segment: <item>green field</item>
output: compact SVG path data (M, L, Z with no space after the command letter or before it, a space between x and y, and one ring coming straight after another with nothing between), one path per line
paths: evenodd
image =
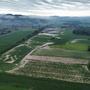
M12 69L20 65L20 61L31 51L37 47L47 43L50 42L55 42L47 48L40 47L39 49L32 53L32 55L47 56L57 56L73 58L86 59L90 59L90 52L87 51L87 48L90 43L89 41L90 37L89 36L75 35L71 32L73 31L68 29L66 30L67 29L63 30L63 35L61 35L61 33L55 37L44 35L37 35L31 38L31 37L27 39L26 37L29 35L30 35L34 32L31 30L22 30L16 31L12 33L0 37L0 53L5 52L0 58L0 90L51 90L49 89L56 90L89 90L90 88L90 84L84 84L86 83L90 83L90 72L87 67L87 65L77 64L67 64L54 62L50 62L44 61L46 62L38 61L32 61L32 60L25 65L24 67L20 68L13 73L13 75L9 74L7 74L4 72ZM58 37L62 38L60 39L56 38ZM10 62L14 60L14 62L10 63ZM10 50L7 52L5 51ZM82 81L82 85L81 83Z
M39 78L35 78L23 76L19 76L13 75L3 73L1 74L0 75L0 90L89 90L90 89L90 85L87 84L73 83L62 81L55 80L49 79Z
M19 64L19 62L22 60L25 55L27 55L32 50L32 48L30 48L24 45L22 45L22 46L15 48L15 49L2 55L0 59L0 69L1 71L11 70L13 67L15 67L16 65ZM12 62L12 63L8 63L8 62ZM7 57L8 56L8 58ZM13 61L13 62L12 62Z
M80 51L68 50L57 48L52 48L50 49L40 49L32 53L32 55L46 56L56 56L67 57L71 58L70 57L72 58L81 59L90 59L90 52L84 52Z
M26 46L21 46L17 48L13 51L9 53L13 58L15 58L15 60L17 60L13 63L19 63L20 61L20 59L21 61L23 57L29 53L29 52L33 49ZM16 59L15 56L16 55L17 58ZM9 58L9 60L10 60L10 59ZM8 61L8 60L7 59L7 61Z
M37 35L37 36L33 38L31 43L29 45L35 48L36 46L40 46L48 42L50 42L52 37L51 36L41 35Z
M87 67L87 65L77 64L65 64L58 62L43 61L31 60L33 61L31 61L25 65L26 66L14 72L16 73L34 77L38 77L39 78L41 77L46 78L50 78L58 80L62 80L75 82L79 82L90 83L90 77L89 79L90 75L90 72L87 71L85 67Z
M27 36L29 36L33 34L31 33L35 31L31 29L32 30L21 30L15 31L6 35L0 37L0 54L3 53L8 50L23 42L26 38L27 40Z
M66 29L62 31L63 33L63 35L59 34L58 38L59 37L61 37L61 39L57 39L57 38L54 40L52 40L56 43L53 45L53 47L58 48L63 48L67 49L71 50L69 49L73 50L77 50L75 51L79 50L86 51L88 49L88 45L90 45L90 37L89 36L81 35L77 35L73 34L72 30L71 30Z
M32 37L32 33L36 30L29 29L25 29L27 30L21 30L15 31L6 35L4 35L0 37L0 71L10 70L11 69L17 65L22 59L23 57L29 53L29 52L33 49L29 47L24 44L24 41L31 37ZM11 63L7 63L11 61L12 61L14 62ZM3 52L5 54L1 55ZM10 50L12 51L9 51Z
M70 57L75 58L86 59L90 59L90 52L88 51L88 47L90 44L90 36L76 35L72 33L72 30L66 29L61 31L63 32L63 36L61 33L58 35L56 36L62 38L60 39L59 39L55 37L52 39L51 37L51 42L53 42L55 43L49 46L51 49L40 49L33 53L34 55L38 55L42 56L40 55L47 56L57 56Z
M19 63L25 56L26 55L36 47L39 46L43 45L45 43L49 42L51 38L50 36L38 35L34 36L32 39L30 38L24 42L14 48L10 51L4 54L0 57L0 68L1 66L0 70L2 71L6 71L11 69L17 66L18 63L19 65ZM13 63L8 63L8 62L12 62ZM8 55L8 59L7 57Z

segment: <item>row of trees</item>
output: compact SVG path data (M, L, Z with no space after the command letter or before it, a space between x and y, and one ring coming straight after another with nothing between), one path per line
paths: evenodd
M75 28L73 31L74 34L86 35L90 35L90 27L77 27L79 28Z
M75 28L73 31L74 34L83 35L88 35L89 37L90 33L90 27L77 27L79 28ZM90 47L89 45L87 50L90 51ZM90 41L88 38L88 43Z
M90 46L88 46L88 51L90 51Z

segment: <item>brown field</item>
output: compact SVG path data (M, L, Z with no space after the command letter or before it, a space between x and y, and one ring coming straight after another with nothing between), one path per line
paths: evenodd
M88 64L89 61L87 60L78 59L70 58L57 57L43 56L38 56L32 55L28 55L26 58L26 60L32 60L45 61L58 62L60 62L66 64Z

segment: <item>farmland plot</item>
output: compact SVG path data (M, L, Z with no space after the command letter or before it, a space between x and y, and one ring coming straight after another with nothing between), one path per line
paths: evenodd
M13 75L4 73L0 73L0 82L1 80L0 85L0 90L89 90L90 89L90 85L88 84L76 83L74 82L75 83L69 82L58 80L51 79L39 78L35 78L26 76L18 75Z
M70 48L74 45L70 42L74 40L75 40L76 36L77 35L73 36L72 35L71 31L66 31L62 33L61 33L55 37L49 35L45 35L39 34L27 40L8 52L5 53L3 58L0 59L2 59L0 65L0 72L3 71L8 72L6 73L11 73L11 79L8 75L4 76L5 74L0 76L1 77L5 77L5 79L0 79L1 80L4 82L4 85L6 84L6 89L0 82L0 89L5 90L8 88L14 90L14 89L21 90L51 90L49 89L56 90L61 90L59 89L66 90L84 90L83 88L85 88L85 90L88 90L90 89L90 72L87 67L88 61L90 58L90 53L86 51L87 45L87 44L80 49L79 47L79 50L74 47L71 50ZM87 41L88 37L86 36L77 36L78 40L80 38L86 38ZM70 45L69 49L65 47L68 46ZM83 42L79 41L80 44L83 44L81 43ZM5 83L6 82L8 82L8 85ZM87 43L86 41L83 43ZM59 43L56 42L59 41ZM26 56L30 55L29 56L29 57ZM19 76L20 74L22 76ZM62 79L63 81L63 82L61 81ZM84 49L82 48L85 47ZM14 76L12 75L15 74ZM16 76L17 74L18 76ZM35 52L32 52L33 51ZM33 56L34 55L36 56ZM67 81L69 82L66 82ZM85 84L86 83L88 84Z
M19 45L18 45L15 47L11 49L2 55L0 58L1 63L0 64L2 68L0 68L1 72L2 70L5 71L9 70L16 67L17 67L23 58L30 52L35 48L44 44L47 42L49 42L51 38L51 36L37 35L27 40ZM9 67L11 68L6 68ZM7 63L7 67L6 65Z
M43 48L39 49L31 54L33 55L46 56L57 56L61 57L59 56L64 57L70 57L68 58L72 57L70 58L83 59L90 59L90 53L86 51L81 51L69 50L58 48L50 48L50 46L47 50L47 48Z
M25 75L34 77L43 78L50 78L54 79L67 81L74 82L85 83L89 83L90 85L90 72L88 71L87 64L81 63L70 63L70 62L66 64L67 63L62 63L60 60L60 62L56 60L56 62L52 60L42 60L42 58L39 60L38 60L34 58L33 60L31 59L29 59L29 61L25 66L13 71L13 72L10 73Z
M17 31L16 31L6 35L0 37L0 54L1 54L16 46L24 41L27 37L27 36L31 36L34 31L35 30L19 30Z
M25 30L21 30L15 31L11 33L0 37L0 54L1 52L0 57L0 71L5 71L6 70L13 69L11 68L16 66L17 66L17 65L24 56L29 53L29 52L33 49L24 44L24 41L28 39L28 38L32 36L32 33L36 30L27 29Z
M47 49L43 48L39 49L35 52L31 54L33 55L46 56L54 56L69 57L73 58L86 59L90 59L90 52L88 52L88 47L90 44L90 40L89 39L90 37L89 36L77 35L73 34L72 31L74 30L70 30L67 29L63 30L62 31L62 32L61 32L56 36L58 37L54 37L50 40L54 43L51 45L50 44L48 49L46 48ZM63 32L63 34L61 33Z

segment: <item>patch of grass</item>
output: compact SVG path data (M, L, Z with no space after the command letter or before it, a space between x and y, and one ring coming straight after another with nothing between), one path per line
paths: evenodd
M24 76L19 76L13 75L2 73L0 73L0 90L89 90L90 89L90 85L88 84L74 83L62 81L55 80L49 79L39 78L35 78Z
M42 45L45 43L50 42L52 37L51 36L41 35L37 35L37 36L33 38L30 44L31 47L34 47Z
M67 43L63 45L53 45L50 47L55 48L62 48L70 50L83 51L87 51L88 49L88 45L87 44L77 43Z
M90 44L90 39L89 41L90 37L90 36L77 35L73 34L72 30L73 31L74 30L66 29L61 31L64 33L62 35L61 33L57 36L61 38L62 39L54 38L50 41L52 41L55 43L51 45L50 46L51 49L49 50L46 49L45 51L45 49L39 50L32 54L38 55L53 56L57 56L70 57L75 58L86 59L90 59L90 53L88 51L88 47ZM72 41L73 41L76 40L76 42L72 43Z
M28 35L32 35L32 33L36 30L27 29L29 30L25 29L27 30L21 30L15 31L6 35L1 36L0 39L0 54L1 54L16 46L20 43L22 44L22 41L26 39ZM31 49L32 48L28 48L27 46L21 46L14 49L15 50L9 51L11 52L3 55L0 55L0 71L3 71L12 69L15 65L16 64L18 64L23 57L27 54L28 54L28 53ZM8 61L12 61L12 57L14 61L15 59L15 62L13 63L5 63ZM9 56L8 60L5 60L5 59L8 54Z
M10 49L17 45L26 39L28 35L31 35L34 30L20 30L16 31L6 35L0 37L0 54L1 54Z
M15 65L13 64L6 63L2 61L0 61L0 72L2 72L7 71L12 69Z
M52 48L50 49L41 49L36 51L31 54L33 55L46 56L55 56L68 57L82 59L90 59L90 52L82 51L84 52L80 51L72 50L68 50L57 48Z
M19 63L25 56L26 55L33 49L27 46L23 45L21 46L20 46L11 51L6 54L2 55L2 57L0 59L0 69L2 72L5 71L10 70L16 66L18 63L19 65ZM11 61L14 60L14 62L12 63L6 63ZM9 57L7 60L6 57L8 54L9 56Z
M13 51L10 53L9 53L15 60L14 64L15 63L19 63L20 61L20 59L21 61L23 57L29 53L32 49L33 48L28 47L24 45L25 46L21 46L17 48ZM16 56L16 60L15 57L14 56ZM10 60L10 59L9 58L9 60Z
M0 63L1 67L1 69L0 70L3 71L9 70L15 67L17 63L18 65L19 63L25 56L26 55L36 47L44 44L45 43L49 42L51 38L50 36L38 35L36 35L36 36L31 39L31 38L23 43L22 45L22 43L9 52L3 55L2 54L0 61L3 63ZM14 62L12 63L6 63L9 61L12 61L13 58ZM9 55L9 58L6 60L7 55ZM12 68L6 68L9 67L10 67ZM5 65L7 64L7 67ZM30 39L30 43L29 41Z
M87 50L88 46L90 43L89 39L90 37L89 36L77 35L73 34L72 30L64 30L63 33L63 35L60 34L59 37L61 37L61 39L57 39L57 38L53 40L55 43L56 44L52 45L53 49L54 47L57 48L57 47L60 48L70 49L77 50L85 50L83 51ZM78 40L74 43L71 43L71 41L75 41L73 40Z

